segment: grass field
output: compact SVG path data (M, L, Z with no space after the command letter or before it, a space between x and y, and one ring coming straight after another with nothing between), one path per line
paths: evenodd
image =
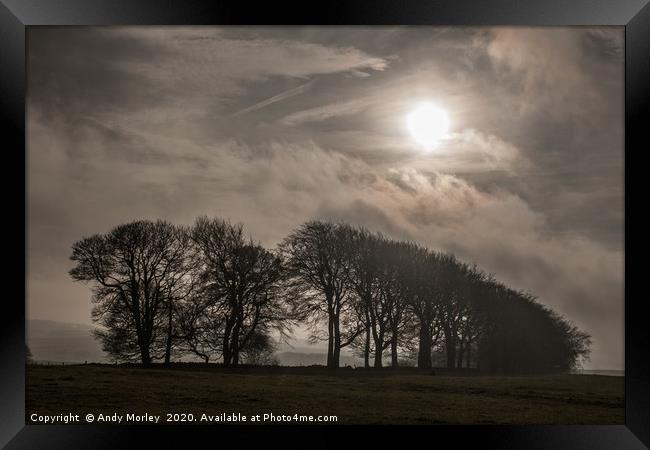
M163 424L167 413L193 413L197 423L202 413L213 415L236 413L248 416L267 413L278 415L337 415L339 424L624 424L624 378L589 375L528 376L512 377L464 376L435 376L407 370L396 372L385 370L380 372L345 370L333 374L321 369L305 368L229 369L204 367L180 368L144 368L89 365L85 366L28 366L26 374L26 408L27 424L31 413L52 415L74 413L84 416L88 413L119 414L131 413L160 415Z

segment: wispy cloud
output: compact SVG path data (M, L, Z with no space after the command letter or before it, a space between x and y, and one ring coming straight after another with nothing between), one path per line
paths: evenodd
M316 80L312 80L295 88L290 89L266 99L241 110L240 110L233 114L233 117L235 117L255 111L263 108L272 104L286 99L294 96L302 94L308 91Z
M378 100L374 98L363 98L343 102L339 102L317 107L291 113L280 120L283 125L294 126L309 122L317 122L340 116L345 116L359 113L370 106Z

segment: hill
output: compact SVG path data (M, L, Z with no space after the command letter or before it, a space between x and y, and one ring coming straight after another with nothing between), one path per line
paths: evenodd
M92 335L92 331L95 327L91 325L44 320L27 320L27 343L36 362L66 363L82 363L87 362L101 363L110 362L101 348L100 344ZM281 345L275 357L280 365L287 366L305 366L325 364L327 358L325 351L319 348L309 348L302 342L298 342L299 346L293 347L286 345ZM341 365L359 366L363 363L360 359L345 355L341 355ZM192 358L182 358L186 360Z
M44 320L28 320L26 324L26 340L35 361L40 362L70 363L97 362L108 362L108 359L102 350L99 342L92 337L92 331L95 327L91 325Z

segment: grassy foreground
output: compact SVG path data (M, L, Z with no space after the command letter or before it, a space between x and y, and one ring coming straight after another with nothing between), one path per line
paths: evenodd
M28 366L26 374L26 421L31 424L30 414L51 415L74 413L82 416L81 424L85 414L152 414L161 416L160 423L165 423L166 413L192 413L197 424L202 414L215 415L237 413L248 416L267 413L278 415L337 415L339 424L624 424L624 378L592 375L523 376L519 377L459 376L434 376L411 371L390 371L372 372L345 370L333 374L321 369L297 368L239 370L216 368L142 368L87 365L83 366Z

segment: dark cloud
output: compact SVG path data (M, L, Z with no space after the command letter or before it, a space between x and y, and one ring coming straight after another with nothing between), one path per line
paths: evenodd
M187 224L200 214L216 215L246 224L250 234L272 248L294 227L311 218L342 220L458 254L515 287L529 291L591 333L595 339L592 368L621 368L623 360L623 93L622 28L559 28L323 27L190 27L29 28L28 107L28 317L89 322L89 290L68 280L70 245L80 237L106 231L121 221L160 217ZM404 118L420 100L432 100L448 112L453 129L434 152L423 151L408 135Z

